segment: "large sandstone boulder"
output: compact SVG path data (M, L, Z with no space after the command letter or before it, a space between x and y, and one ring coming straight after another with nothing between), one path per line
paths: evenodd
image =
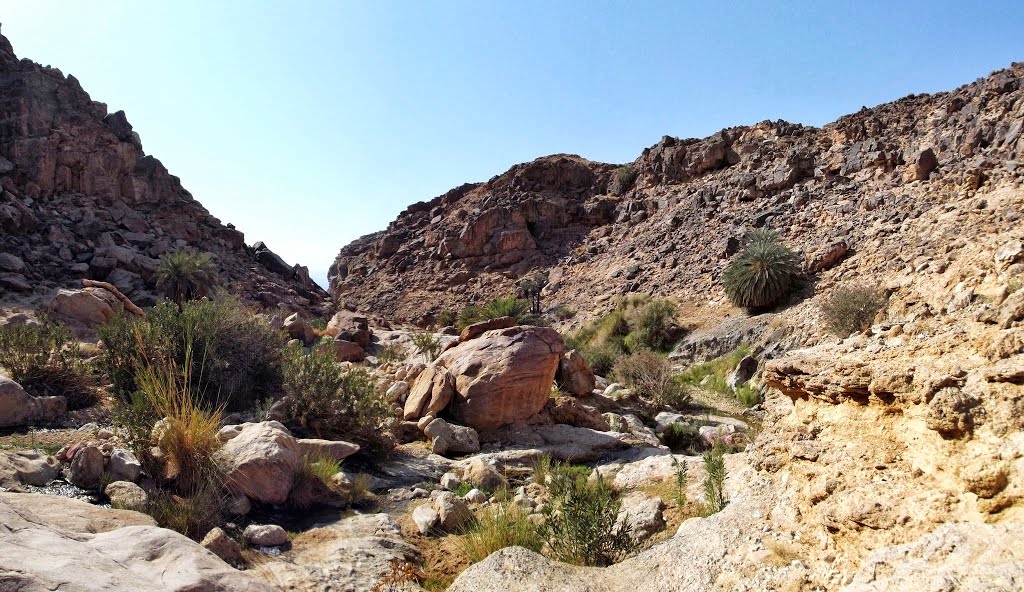
M96 328L105 323L121 309L122 305L112 293L104 289L92 287L72 290L62 289L53 297L48 306L56 319L66 324L80 336L91 336Z
M19 426L39 422L47 422L52 421L66 414L66 400L62 397L33 397L24 391L20 385L7 377L0 375L0 427Z
M355 343L364 350L369 347L372 335L369 325L369 319L364 315L344 309L334 315L328 324L324 334L333 335L338 339Z
M275 421L243 424L237 435L228 440L218 452L215 457L224 472L226 485L232 493L246 496L255 501L280 505L286 501L293 485L296 471L302 463L302 447L283 425Z
M447 369L454 379L455 393L449 409L456 422L481 431L528 419L543 409L549 397L552 384L564 347L562 337L553 329L540 327L518 326L484 333L476 339L461 343L441 354L434 363L434 367Z
M28 450L24 451L0 451L0 488L17 491L21 489L21 485L44 486L51 481L57 478L59 473L59 463L54 457L50 456L39 450Z

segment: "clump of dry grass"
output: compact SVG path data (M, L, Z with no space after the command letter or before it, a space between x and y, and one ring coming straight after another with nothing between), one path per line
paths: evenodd
M543 529L530 522L528 514L513 504L502 504L494 506L477 517L473 524L460 541L464 552L472 563L479 562L495 551L512 546L520 546L539 553L545 544Z

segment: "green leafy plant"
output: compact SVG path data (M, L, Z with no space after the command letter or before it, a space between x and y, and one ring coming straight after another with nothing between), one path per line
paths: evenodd
M460 541L463 550L472 564L481 561L495 551L512 546L518 546L540 553L545 543L544 529L535 525L531 522L527 513L514 504L495 504L485 509L473 522Z
M390 449L392 443L384 436L379 428L388 415L387 408L379 392L379 387L365 370L356 368L342 374L330 350L314 348L308 355L302 347L291 347L286 349L284 369L284 390L287 396L286 414L288 425L298 432L321 438L345 439L361 445L360 454L379 455Z
M583 356L594 373L600 376L609 376L618 358L624 354L622 348L609 343L593 346L584 346L579 349L580 354Z
M12 324L0 327L0 366L4 367L12 380L19 383L32 396L61 396L65 398L69 409L74 410L91 406L97 402L98 397L87 367L80 361L80 345L67 327L50 320L45 320L41 323Z
M579 471L565 469L563 465L554 465L551 470L548 488L552 499L546 518L549 548L553 557L563 562L593 566L606 566L620 560L635 549L635 544L624 523L617 521L621 505L618 499L618 494L601 479L591 480Z
M450 309L443 309L435 316L435 325L438 327L446 327L455 325L458 317L454 311Z
M415 333L412 336L413 344L419 354L423 356L427 362L432 362L437 356L441 348L440 340L432 333L424 331Z
M555 309L554 314L557 319L564 321L572 318L576 316L576 310L571 307L564 305L560 305Z
M703 460L706 475L704 483L704 501L706 512L712 514L717 512L724 508L726 502L724 495L724 483L726 475L724 460L724 448L716 443L712 449L704 453Z
M497 298L487 302L481 309L483 320L493 319L503 317L511 317L518 322L522 322L528 319L531 313L531 305L529 301L514 296L510 296L505 298Z
M757 404L760 400L760 393L749 385L741 385L734 390L728 385L727 378L728 374L739 364L742 359L751 353L750 347L743 343L732 352L705 363L692 365L678 375L678 380L684 384L694 388L699 388L725 395L734 396L742 403L748 407Z
M686 462L680 463L676 457L672 455L672 460L674 471L674 481L675 483L674 498L677 507L682 508L686 505L687 501L688 468Z
M797 255L779 240L778 236L774 232L761 230L750 233L747 237L747 243L743 250L732 259L725 269L722 280L727 295L735 305L754 310L769 308L781 303L794 289L800 273Z
M172 251L164 254L154 277L158 289L180 307L187 301L197 299L211 294L218 281L216 266L209 254L186 251Z
M821 304L819 308L826 326L831 332L842 337L846 337L853 333L862 331L869 327L872 321L885 303L883 295L877 290L867 286L853 285L839 287Z

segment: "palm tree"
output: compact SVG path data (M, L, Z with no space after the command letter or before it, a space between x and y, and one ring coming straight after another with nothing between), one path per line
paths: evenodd
M156 285L165 295L176 303L181 311L185 301L197 299L211 294L217 281L216 268L210 254L187 251L177 251L168 253L162 256L160 265L156 273Z

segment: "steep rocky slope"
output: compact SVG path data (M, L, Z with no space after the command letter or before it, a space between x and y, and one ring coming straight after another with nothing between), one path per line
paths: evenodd
M634 183L616 167L569 155L554 155L516 166L484 183L466 184L430 201L411 205L385 230L362 238L343 248L330 271L332 293L366 309L398 319L425 322L442 309L454 309L512 291L516 279L537 268L552 271L545 306L567 305L590 313L607 309L610 296L631 291L676 295L697 305L723 299L718 276L744 233L755 226L776 228L791 245L804 250L810 267L822 270L851 253L901 246L903 225L931 209L946 207L952 196L969 197L982 186L1017 180L1024 176L1024 64L1017 64L950 92L913 96L843 117L821 129L779 121L726 129L708 138L681 140L667 136L627 166L637 175ZM921 250L898 250L888 265L914 269ZM1007 212L1005 223L1017 224L1019 212Z
M309 279L306 269L288 265L260 244L249 248L241 231L214 218L155 157L144 153L141 141L122 111L109 114L105 104L92 100L75 77L16 56L8 40L0 34L0 238L0 303L34 303L53 292L55 287L76 286L80 277L109 281L142 305L154 302L152 275L163 252L186 248L210 252L217 263L222 284L248 301L307 310L324 305L329 296Z

